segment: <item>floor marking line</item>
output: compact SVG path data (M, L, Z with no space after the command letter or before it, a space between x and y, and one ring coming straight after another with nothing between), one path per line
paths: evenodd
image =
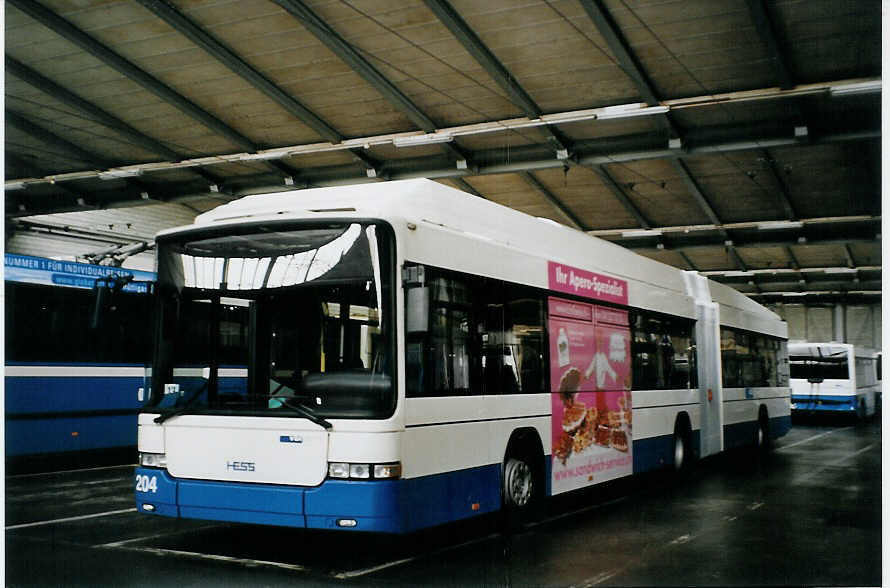
M181 550L147 547L113 547L113 549L118 549L130 551L144 552L162 556L169 555L190 559L194 559L220 561L239 564L248 567L270 567L295 571L306 571L310 568L296 564L288 564L280 562L243 558L214 554L208 554Z
M375 566L331 574L332 577L339 579L347 579L359 577L389 568L445 553L478 543L484 542L502 535L498 533L492 533L486 536L470 540L454 545L450 545L425 553L410 557L383 563Z
M837 432L847 430L853 428L848 426L840 429L835 429L822 433L816 435L776 449L777 452L786 450L791 448L817 439Z
M79 469L63 470L48 472L43 472L28 474L7 475L5 479L20 479L45 476L50 476L60 474L64 474L86 472L114 469L133 468L138 464L120 464L122 465L107 466Z
M792 480L792 484L799 484L819 474L828 468L838 466L844 462L865 452L870 450L875 447L876 443L872 443L867 446L819 468Z
M138 510L135 507L126 509L105 512L57 519L8 526L4 527L6 531L12 530L68 522L109 516L126 513L136 512Z
M393 561L367 568L343 572L338 573L331 575L337 579L347 579L359 577L379 571L414 561L423 556L416 556Z
M615 569L613 570L608 570L600 573L590 578L583 580L582 584L573 586L579 586L582 588L591 588L607 581L623 571L623 569Z
M216 528L224 525L212 524L210 525L205 525L189 529L182 529L174 532L160 533L148 536L134 538L101 544L93 545L92 548L118 548L131 543L175 536L197 531L204 530L211 528Z

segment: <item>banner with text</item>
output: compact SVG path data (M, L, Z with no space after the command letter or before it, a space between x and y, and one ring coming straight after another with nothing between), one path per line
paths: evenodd
M88 264L6 253L5 257L4 280L9 281L90 289L94 287L96 279L112 275L121 276L132 275L137 283L129 283L122 290L129 292L148 293L148 282L157 280L155 274L151 272Z
M590 298L601 301L624 305L628 304L627 281L554 262L548 261L548 276L549 288L556 291Z

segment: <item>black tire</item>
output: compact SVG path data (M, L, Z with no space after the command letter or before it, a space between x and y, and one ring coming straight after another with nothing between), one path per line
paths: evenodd
M680 474L685 474L690 472L694 457L691 440L691 429L686 419L678 419L675 425L673 440L672 463L672 468L675 473Z
M544 489L544 483L542 474L534 459L527 453L507 455L503 468L502 491L502 506L506 531L511 532L520 529L537 518Z
M867 412L867 407L864 399L860 398L858 402L856 415L859 422L862 423L866 421L868 417Z
M771 444L770 442L768 418L765 410L761 410L754 433L753 446L754 452L758 455L765 455L769 451Z

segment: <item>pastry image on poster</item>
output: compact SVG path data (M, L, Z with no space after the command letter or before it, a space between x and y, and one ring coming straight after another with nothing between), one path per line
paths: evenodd
M552 415L552 489L555 494L632 474L632 424L630 368L630 339L626 312L585 303L553 298L549 301L550 316Z

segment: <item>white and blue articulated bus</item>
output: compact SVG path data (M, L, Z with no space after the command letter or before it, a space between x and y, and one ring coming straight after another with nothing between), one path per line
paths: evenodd
M792 393L792 412L797 413L843 414L862 419L875 415L877 404L877 397L880 392L880 353L873 349L841 343L820 343L803 342L788 344Z
M632 253L620 247L427 180L409 180L245 197L198 217L195 225L159 234L154 364L150 397L139 418L140 465L135 472L137 510L146 514L311 528L404 533L503 509L521 519L546 497L659 468L684 468L694 459L739 446L765 445L791 428L785 324L768 310L729 288Z
M137 443L135 429L140 403L136 390L144 386L145 368L151 358L150 329L151 300L149 293L154 274L149 272L6 253L5 258L5 443L7 463L12 469L27 468L56 458L72 466L90 456L119 451L128 452L133 460ZM94 288L97 281L122 280L120 291L114 295L114 307L106 310L107 320L94 324L95 299Z

